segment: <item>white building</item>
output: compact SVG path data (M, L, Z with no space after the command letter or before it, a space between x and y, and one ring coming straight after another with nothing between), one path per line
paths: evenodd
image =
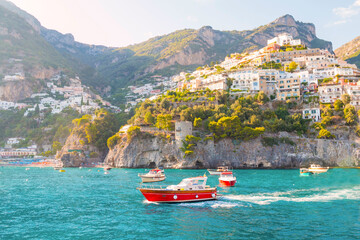
M274 43L276 43L281 46L286 45L300 45L302 44L300 39L293 39L293 38L290 34L286 33L284 33L277 36L272 39L268 40L267 43L268 45Z
M15 107L15 103L14 102L0 101L0 109L9 110L7 109Z
M327 85L322 85L318 87L318 91L320 99L319 99L321 103L333 103L338 99L340 99L342 94L343 94L343 90L341 84L325 84Z
M5 143L8 145L12 146L12 145L20 143L20 141L26 140L25 139L25 138L20 137L18 138L8 138L7 142Z
M303 119L311 119L315 122L319 121L321 118L321 112L319 108L307 108L303 109L303 115L302 113Z
M322 68L314 69L313 72L317 77L327 78L334 77L337 75L344 76L353 76L354 74L354 72L352 68L343 68L335 67L331 67L329 68Z
M360 82L356 83L358 84L350 84L344 85L344 93L347 93L350 97L351 99L350 104L356 107L360 107Z

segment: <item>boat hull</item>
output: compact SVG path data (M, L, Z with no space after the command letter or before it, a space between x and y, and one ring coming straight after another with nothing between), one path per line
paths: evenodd
M212 170L208 169L209 174L212 175L221 175L221 172L216 170Z
M211 189L191 191L191 190L187 191L182 190L178 191L174 190L158 189L149 189L139 188L140 191L149 202L167 203L171 203L192 202L203 201L216 200L217 198L217 192L216 188L211 188Z
M309 172L316 174L317 173L324 173L328 171L330 169L328 168L323 168L313 169L309 168L309 170L308 168Z
M141 177L143 183L158 182L163 181L167 178L165 176L157 177L151 177L141 176Z
M228 187L231 187L235 185L236 181L237 180L220 180L219 178L219 181L220 185Z

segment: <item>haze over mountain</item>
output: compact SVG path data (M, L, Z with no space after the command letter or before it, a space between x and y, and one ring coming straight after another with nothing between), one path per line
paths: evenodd
M13 4L4 0L0 0L1 15L0 20L0 61L1 65L0 74L10 74L21 70L35 79L41 79L48 78L50 74L59 71L64 71L70 74L78 74L84 83L95 88L100 92L106 95L116 96L120 89L129 85L143 84L150 81L152 75L158 74L169 76L184 70L192 70L201 65L208 64L212 61L222 61L227 54L238 52L251 51L265 46L267 40L281 33L288 32L295 38L299 38L309 47L314 48L318 47L333 51L331 42L317 38L314 24L296 21L291 15L285 15L268 24L264 25L252 30L234 31L224 31L214 30L211 26L206 26L199 29L185 29L176 31L166 35L155 37L141 43L122 48L111 48L104 46L84 44L77 42L71 34L62 34L56 31L44 28L37 19L18 8ZM0 88L0 96L4 95L6 99L10 99L12 85L4 82ZM39 82L34 80L33 87L29 87L28 92L23 92L25 97L33 92L41 89ZM23 59L15 64L8 59Z

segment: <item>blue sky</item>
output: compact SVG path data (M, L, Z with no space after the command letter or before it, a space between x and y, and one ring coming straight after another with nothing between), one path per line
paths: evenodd
M64 33L72 33L77 41L92 44L99 44L119 47L144 41L151 37L165 34L184 28L198 28L207 25L219 30L249 30L268 23L285 14L292 14L298 21L315 23L318 37L332 41L335 48L347 42L360 35L359 25L360 21L360 0L304 0L300 1L278 0L60 0L10 0L16 5L34 16L47 28L54 29Z

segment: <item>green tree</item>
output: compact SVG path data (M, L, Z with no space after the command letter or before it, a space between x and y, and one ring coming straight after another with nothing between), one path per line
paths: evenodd
M291 61L287 69L289 72L293 72L297 69L298 65L297 63L293 61L292 63Z
M119 135L117 134L113 135L112 137L108 138L107 143L107 145L109 149L113 149L115 145L117 145L120 141L121 139Z
M334 103L334 110L337 111L341 111L344 105L345 104L341 101L343 100L337 99Z
M347 94L343 94L341 97L341 99L344 104L345 105L349 104L351 100L350 96Z
M331 107L328 106L322 109L321 117L323 118L327 116L331 117L332 115L333 117L333 109L332 111Z
M194 123L194 127L197 128L203 127L202 126L202 119L200 118L195 118Z
M321 129L319 132L318 138L321 139L334 139L335 137L335 135L331 134L331 132L325 129Z
M160 129L162 129L171 130L172 126L171 124L172 116L169 114L159 114L157 117L156 127Z
M141 130L139 126L132 126L128 128L127 132L128 140L129 140L133 137L141 133Z
M323 118L321 122L322 125L327 126L331 124L331 117L330 116L327 116L323 117Z
M349 104L347 104L344 109L344 117L347 124L348 125L354 125L356 120L356 114L355 116L356 112L355 107Z
M257 101L262 104L269 101L269 99L266 94L262 91L260 91L257 95Z
M40 111L39 105L37 104L35 108L34 114L37 115L39 115Z
M54 154L58 151L60 151L62 148L62 146L60 142L56 141L54 141L52 145L52 150Z
M155 120L151 112L150 111L146 112L146 113L144 117L144 121L146 124L150 124L150 125L154 124Z
M169 101L165 98L161 101L160 105L163 109L168 110L169 110L169 109L171 105Z

